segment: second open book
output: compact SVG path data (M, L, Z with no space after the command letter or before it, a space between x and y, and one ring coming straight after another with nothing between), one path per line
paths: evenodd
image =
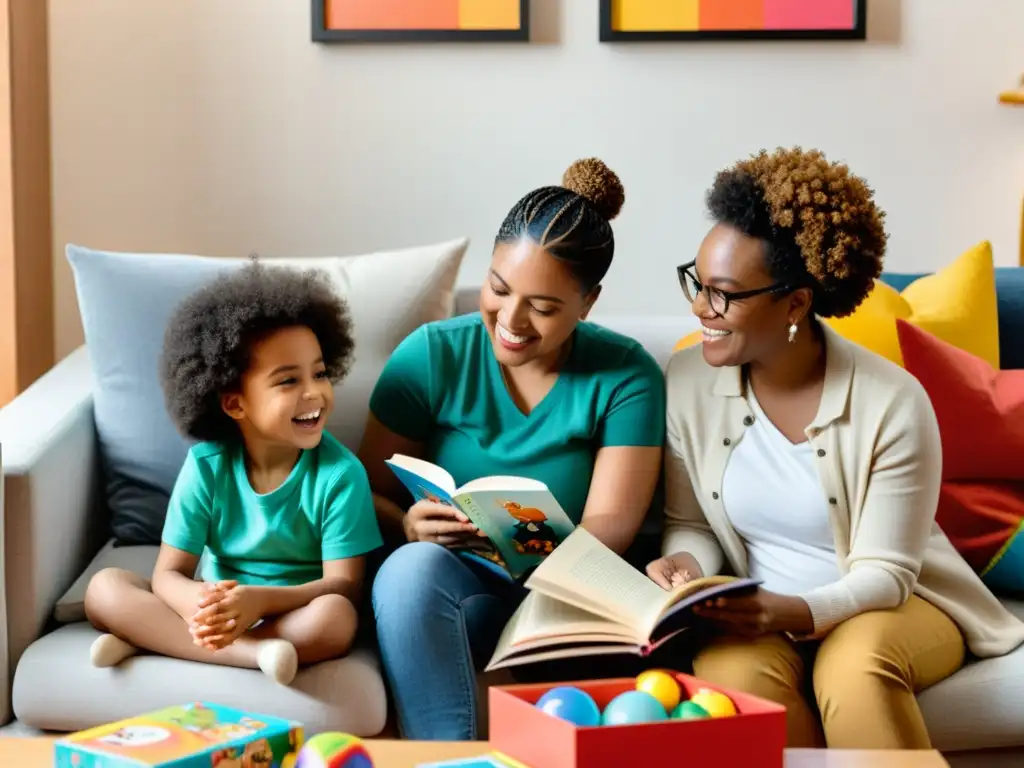
M528 593L504 629L486 670L490 670L536 662L585 655L628 653L645 656L693 622L692 606L711 597L753 590L759 581L726 576L712 576L693 580L669 591L663 589L603 544L582 527L575 529L534 571L525 582Z

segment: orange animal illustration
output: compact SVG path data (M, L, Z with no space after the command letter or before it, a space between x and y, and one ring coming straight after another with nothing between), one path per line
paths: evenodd
M514 547L521 554L533 554L546 555L552 552L557 543L557 537L554 531L547 523L547 516L541 509L530 507L525 507L514 501L505 501L500 503L507 513L517 521L514 527L515 532L512 538Z

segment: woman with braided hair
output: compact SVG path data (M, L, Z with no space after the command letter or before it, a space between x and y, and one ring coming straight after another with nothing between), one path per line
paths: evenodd
M539 188L522 197L501 223L480 297L479 313L425 325L403 341L387 363L374 390L361 456L374 490L382 528L403 542L383 563L374 580L372 597L382 661L404 736L424 740L469 740L477 737L476 668L487 663L504 625L523 597L524 590L451 551L450 546L474 540L476 530L456 509L425 500L413 503L385 463L395 452L429 460L451 473L457 485L489 475L520 475L545 482L570 518L615 551L644 564L648 560L631 551L654 495L661 469L664 432L664 379L661 367L636 341L587 322L615 253L611 222L625 201L618 177L598 159L574 162L559 185Z
M915 694L957 672L968 650L978 657L1002 656L1024 642L1024 624L1003 608L934 523L941 482L941 445L935 415L923 386L904 369L838 336L819 319L849 315L866 298L881 270L886 241L882 215L864 181L816 151L795 149L759 154L719 174L707 198L713 224L694 260L677 268L683 289L703 327L703 345L675 353L667 368L666 526L662 558L647 565L649 575L664 587L725 570L762 581L750 596L717 599L696 609L712 627L712 638L694 658L694 674L714 684L743 690L785 705L790 746L909 749L931 745Z

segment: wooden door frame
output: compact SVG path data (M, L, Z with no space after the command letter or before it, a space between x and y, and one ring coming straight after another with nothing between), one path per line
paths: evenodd
M44 0L0 0L0 407L12 399L54 364L53 262L48 40L48 3Z

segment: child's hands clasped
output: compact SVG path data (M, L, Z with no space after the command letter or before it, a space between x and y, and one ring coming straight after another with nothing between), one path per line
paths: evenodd
M228 646L259 620L263 617L263 609L257 592L234 581L226 581L206 584L196 611L190 623L190 630L195 644L210 650L218 650Z

